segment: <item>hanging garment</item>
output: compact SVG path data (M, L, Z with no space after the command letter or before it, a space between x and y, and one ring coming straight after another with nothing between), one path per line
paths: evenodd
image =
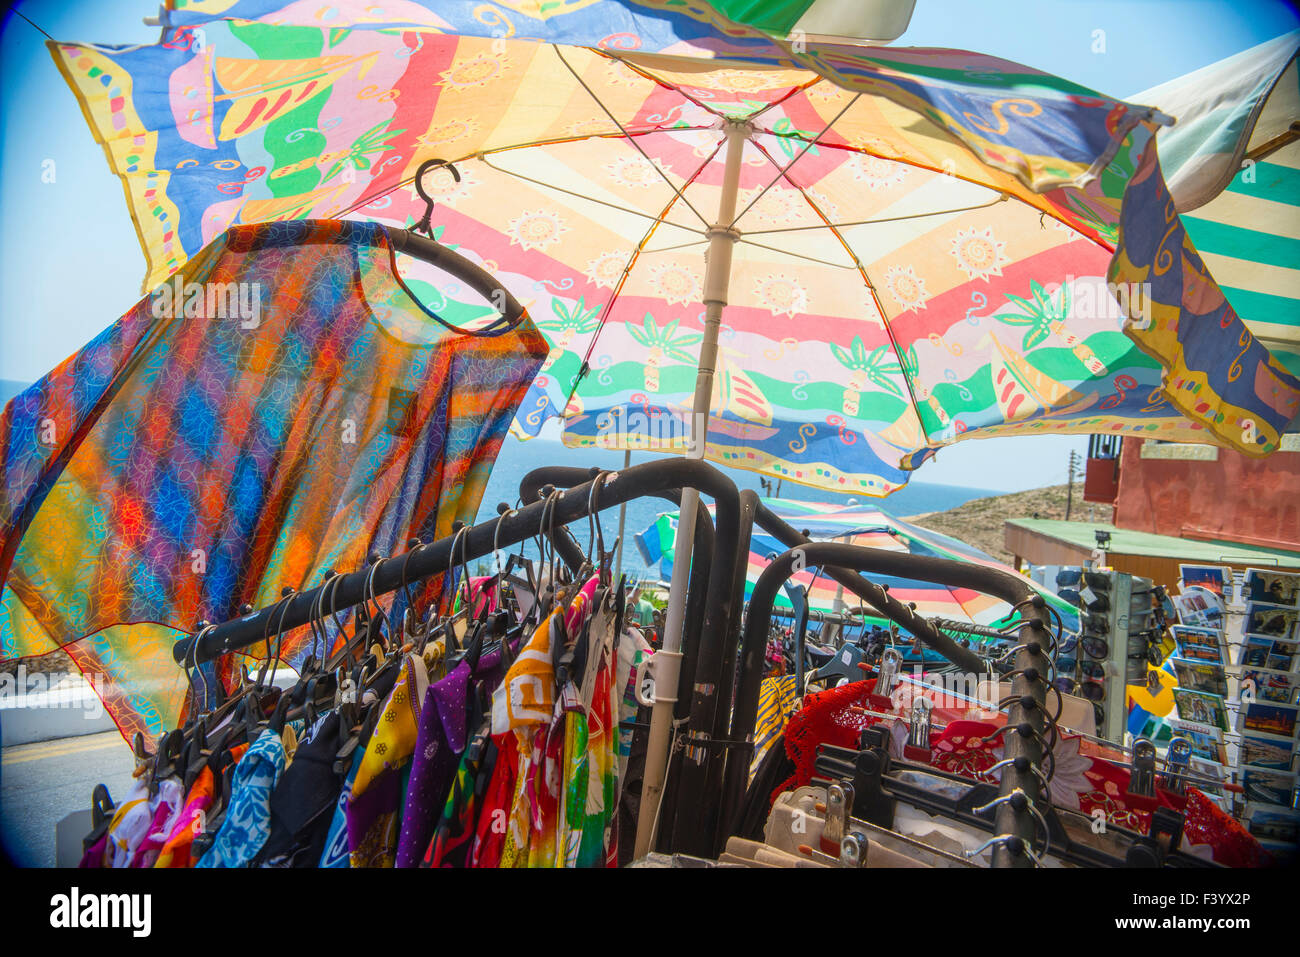
M370 553L391 554L413 535L429 540L448 535L454 520L472 521L500 442L548 347L529 319L494 336L453 331L414 299L398 277L386 231L375 223L302 220L233 227L76 354L8 403L0 419L0 658L40 655L62 646L105 693L108 711L127 738L137 729L151 739L179 722L187 685L172 678L170 646L199 620L222 621L236 617L241 604L270 605L283 587L308 588L332 568L360 568ZM311 641L307 636L285 642L285 660L298 665ZM422 599L442 598L440 578L427 584Z
M403 800L403 791L417 739L420 711L428 686L427 672L422 657L411 655L404 660L400 674L368 744L345 810L352 867L392 867L395 861Z
M115 812L107 832L108 839L104 866L112 868L127 867L137 848L146 835L152 815L146 774L138 774L130 790Z
M619 695L618 706L618 757L620 782L626 777L628 760L631 752L635 729L624 724L635 719L640 709L636 685L636 673L641 664L654 654L654 650L645 639L641 631L635 628L626 628L618 642L617 651L618 658L615 685Z
M502 684L493 694L493 735L507 731L528 734L539 725L550 721L554 707L555 695L554 664L551 637L554 613L539 625L511 665ZM527 745L521 740L521 752L527 750Z
M785 675L763 679L760 685L759 703L755 728L755 749L748 778L752 782L760 764L768 750L780 737L790 716L794 711L798 701L795 675Z
M557 866L572 868L582 866L581 856L583 833L587 807L587 794L590 783L588 715L575 685L570 681L561 692L561 707L564 713L564 732L562 765L564 776L560 823L561 849L556 861Z
M467 742L468 697L471 689L471 668L463 659L446 677L428 687L421 711L395 864L399 867L417 867L424 858L446 802L447 795Z
M615 825L618 803L618 784L617 741L612 691L613 670L607 655L598 672L588 718L589 783L587 789L587 802L578 867L618 867L618 845Z
M351 862L348 840L347 819L346 812L355 780L364 759L364 751L359 748L354 752L352 763L336 802L319 863L320 868L350 868Z
M467 867L475 834L474 827L487 794L497 756L497 749L489 734L491 723L485 721L466 748L448 796L444 810L422 864L431 867Z
M478 816L468 862L471 867L495 868L501 864L509 828L510 813L520 766L517 735L508 731L503 734L494 734L491 739L497 753L491 777Z
M560 810L563 773L563 751L566 714L558 698L551 722L536 731L533 737L533 747L525 774L524 803L528 830L527 839L527 854L517 861L515 865L533 868L555 868L559 849Z
M197 866L203 868L246 866L257 856L269 835L270 813L270 796L284 768L285 756L280 734L267 727L235 767L230 803L211 849L202 855Z
M187 796L184 804L154 864L154 868L186 868L194 866L196 859L192 852L195 839L207 828L207 817L217 799L216 790L216 780L210 767L205 765L198 774ZM231 762L237 764L250 747L245 743L231 748Z
M333 771L336 755L341 745L341 718L338 711L331 711L320 719L308 730L305 741L300 742L294 760L286 768L270 799L270 832L260 858L261 866L276 867L316 866L324 849L332 814L342 785L341 775Z
M157 793L151 802L152 816L147 832L132 856L130 866L136 868L148 868L153 866L181 811L185 796L182 783L178 778L172 777L159 781Z

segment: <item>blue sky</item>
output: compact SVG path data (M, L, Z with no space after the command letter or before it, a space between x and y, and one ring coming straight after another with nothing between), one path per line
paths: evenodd
M111 323L138 299L144 264L121 191L35 28L9 12L0 28L0 88L5 92L0 120L0 210L6 227L0 234L0 379L31 382ZM1300 17L1282 0L962 0L917 0L915 16L899 45L958 47L993 54L1064 76L1108 94L1125 97L1234 54L1299 26ZM945 450L916 475L922 481L1011 490L1064 481L1068 450L1086 448L1086 437L1060 437L969 441ZM153 43L159 29L142 25L142 18L157 13L157 3L146 0L24 0L16 8L56 39L113 43ZM52 160L55 182L41 181Z

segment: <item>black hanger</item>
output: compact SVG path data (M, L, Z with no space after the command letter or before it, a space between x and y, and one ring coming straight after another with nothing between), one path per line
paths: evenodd
M274 711L266 726L277 735L283 734L287 716L293 703L293 699L291 694L282 693L277 703Z
M433 239L431 217L436 203L425 191L422 184L425 174L433 169L445 167L452 175L457 184L461 181L461 175L453 163L443 159L435 158L423 162L418 168L414 178L414 186L418 195L426 204L425 210L420 220L411 228L411 232L421 232Z
M106 784L100 783L95 786L92 795L91 813L92 827L89 833L83 840L83 853L89 851L106 833L115 811L115 807Z
M183 733L179 730L173 730L163 735L159 742L150 774L148 791L151 797L156 794L162 781L179 773L182 769L182 755Z

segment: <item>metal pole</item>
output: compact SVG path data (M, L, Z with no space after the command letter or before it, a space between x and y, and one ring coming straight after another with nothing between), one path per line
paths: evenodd
M615 562L614 580L618 580L622 572L622 560L624 549L624 544L626 513L626 502L619 505L619 516L618 535ZM626 449L624 457L623 469L627 470L631 464L631 449Z
M699 495L694 488L684 488L674 551L674 562L665 621L662 650L656 653L655 679L656 695L649 734L634 855L640 859L650 850L666 772L680 666L682 634ZM704 283L705 326L700 351L687 458L704 459L721 317L727 298L732 252L738 233L730 225L735 215L743 148L751 128L746 123L728 123L725 129L726 145L724 174L717 219L710 229Z

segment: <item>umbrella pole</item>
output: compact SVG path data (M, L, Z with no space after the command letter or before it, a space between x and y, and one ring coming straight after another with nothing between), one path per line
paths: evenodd
M617 544L616 551L614 581L618 580L622 572L622 559L624 548L625 525L626 515L626 502L620 504L619 511L619 520ZM631 449L626 449L624 459L623 468L625 472L631 466Z
M652 848L653 836L666 774L678 685L685 606L699 497L698 489L684 486L674 549L674 558L662 648L655 656L655 702L652 713L634 853L636 858L644 857ZM722 309L726 304L733 248L739 233L730 225L735 217L743 148L752 128L746 123L728 122L724 130L727 140L723 181L715 225L709 230L703 293L706 315L699 359L687 458L704 459ZM718 702L718 707L729 707L730 702Z

